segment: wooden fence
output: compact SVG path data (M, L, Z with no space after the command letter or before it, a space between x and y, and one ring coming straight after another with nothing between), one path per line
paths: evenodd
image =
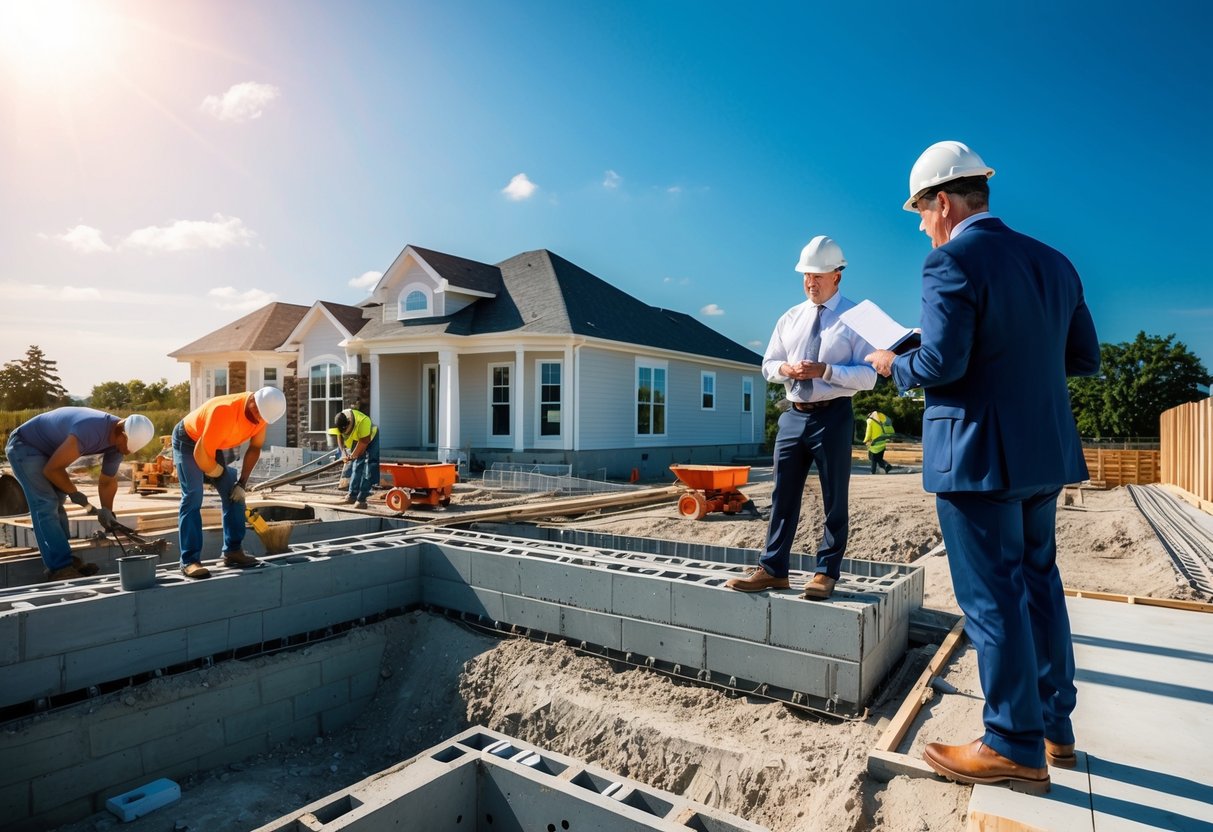
M1160 482L1160 452L1153 450L1119 450L1084 448L1083 453L1088 467L1090 480L1094 484L1114 487L1129 484L1147 484Z
M1182 404L1160 414L1161 459L1161 481L1183 489L1204 501L1213 501L1213 397L1201 401Z

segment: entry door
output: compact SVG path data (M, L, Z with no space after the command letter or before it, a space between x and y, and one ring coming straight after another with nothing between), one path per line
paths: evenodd
M439 394L439 368L437 364L427 364L423 366L422 417L422 447L433 448L437 446Z

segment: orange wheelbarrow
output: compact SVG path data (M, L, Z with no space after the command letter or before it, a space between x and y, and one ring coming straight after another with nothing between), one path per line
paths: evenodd
M749 500L737 487L747 483L750 466L690 465L673 464L669 468L681 482L691 490L679 497L678 510L681 515L690 519L702 519L707 513L720 511L730 515L736 513L748 504Z
M456 478L456 465L451 463L413 464L380 462L380 470L391 476L393 485L384 498L389 509L398 513L406 511L412 504L447 507L450 503L450 498Z

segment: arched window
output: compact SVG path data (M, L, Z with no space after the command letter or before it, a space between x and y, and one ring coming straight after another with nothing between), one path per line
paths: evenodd
M405 312L425 311L428 307L428 299L423 292L415 290L409 293L405 300Z
M340 365L333 363L322 363L311 366L309 380L309 431L313 433L324 433L331 426L336 415L342 408L342 371Z

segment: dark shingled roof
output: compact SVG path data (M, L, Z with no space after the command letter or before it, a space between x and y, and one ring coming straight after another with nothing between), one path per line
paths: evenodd
M332 314L351 335L356 335L367 322L363 308L325 301L318 302Z
M446 334L466 336L514 331L532 334L581 335L755 365L761 364L761 356L718 333L688 315L648 305L550 251L541 249L517 255L498 264L501 281L496 297L481 299L450 316L384 322L378 317L363 328L358 337L368 340ZM431 254L457 262L461 259L412 247L438 271Z
M246 351L271 351L279 347L311 307L302 305L273 302L170 353L169 357L180 357L201 354Z
M410 246L415 252L453 287L493 294L500 293L502 284L500 271L497 267L471 260L415 246Z

